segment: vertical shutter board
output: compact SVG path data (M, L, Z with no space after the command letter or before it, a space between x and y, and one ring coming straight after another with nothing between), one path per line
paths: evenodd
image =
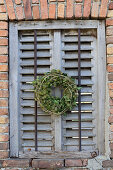
M21 116L21 131L20 129L21 135L21 149L23 149L23 151L30 150L35 150L35 128L34 123L35 125L34 100L34 96L33 87L31 83L34 79L34 31L29 31L31 32L21 32L20 45L20 73L21 89L20 87L21 93L21 104L20 102L21 110L20 108ZM50 64L51 66L50 60L51 54L50 52L53 48L51 44L52 38L52 36L50 36L51 32L47 31L38 31L37 36L37 75L42 75L46 72L50 71ZM38 135L37 133L38 142L37 140L38 147L38 151L51 151L53 146L52 143L53 136L51 134L52 129L51 116L48 114L44 113L41 109L39 105L37 105L37 111L39 111L37 117L37 127Z
M96 134L93 130L94 128L93 121L95 121L92 112L94 109L94 104L92 108L92 102L93 104L94 100L92 96L93 92L92 86L94 82L92 78L94 73L92 73L92 70L93 64L90 60L96 55L92 52L94 49L92 45L92 42L94 39L91 33L91 31L85 32L81 30L81 87L82 85L81 94L81 124L82 144L82 150L88 150L88 145L90 149L94 149L95 145L94 141L93 143L93 138ZM62 42L63 46L62 48L63 64L64 72L66 73L70 76L74 78L76 78L76 83L78 84L78 56L78 35L77 31L72 30L74 31L64 31L62 37ZM67 115L65 118L64 124L63 126L65 130L64 133L66 143L66 147L68 151L77 150L79 150L78 139L78 133L79 135L78 128L78 107L74 107L72 110L72 113L67 113Z
M59 30L54 30L54 41L52 55L51 61L52 65L51 64L51 69L57 69L61 70L62 66L61 68L62 64L61 53L61 31ZM53 143L54 141L54 147L55 151L61 151L62 149L62 116L60 115L58 116L54 115L53 114L52 119L54 119L54 124L53 122L54 128L54 132L53 130L52 134L53 132L55 137ZM58 92L57 90L57 94L60 94L59 90Z
M97 108L98 102L97 104L98 100L97 102L98 94L97 96L98 91L97 93L98 86L97 88L97 83L94 83L92 86L92 91L93 89L94 93L92 93L92 98L93 96L94 102L92 103L92 107L95 107L95 110L92 111L92 114L95 119L94 118L93 123L95 126L94 130L93 128L93 133L94 133L96 134L93 139L93 140L96 144L98 143L97 140L98 136L97 138L97 127L98 127L96 119L98 118L98 106ZM97 58L98 54L97 56L97 40L94 36L93 39L93 40L91 44L95 50L91 51L91 54L96 57L92 58L94 59L91 59L92 64L96 67L92 67L91 70L94 75L92 78L92 81L96 82L98 81L97 79L98 75L97 74L98 71L97 68L98 70L97 65L98 61ZM98 148L97 144L96 147L97 148Z

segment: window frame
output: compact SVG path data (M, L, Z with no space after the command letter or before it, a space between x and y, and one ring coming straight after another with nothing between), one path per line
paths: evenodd
M90 20L74 20L63 21L59 20L61 21L35 21L24 21L16 23L12 22L9 23L9 53L10 57L9 64L9 89L10 93L9 100L10 122L10 157L19 157L19 117L18 112L19 108L19 104L18 84L19 60L18 56L19 52L18 33L21 30L32 30L36 29L39 30L52 29L56 30L69 29L93 29L93 28L97 29L97 53L98 61L97 65L98 69L97 85L98 89L97 88L98 99L99 99L97 103L98 113L97 130L97 144L99 151L99 155L104 154L105 150L105 133L104 131L105 127L104 123L105 115L105 105L106 83L106 53L105 32L105 21L101 20L102 21ZM83 152L76 152L76 155L86 157L84 158L89 157L90 152L84 151L86 152L81 151ZM33 157L36 157L37 153L35 152Z

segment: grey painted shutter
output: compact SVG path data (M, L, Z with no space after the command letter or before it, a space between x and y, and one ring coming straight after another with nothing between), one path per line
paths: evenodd
M81 37L81 70L82 94L82 150L93 150L97 148L96 143L96 114L97 114L96 107L96 82L97 73L96 60L96 33L93 29L91 30L82 30ZM20 151L29 151L35 149L35 128L34 121L35 123L34 106L34 98L33 87L30 83L34 80L34 31L20 31L19 34L20 61L20 67L19 71L20 77L20 114L19 112L20 120ZM56 68L55 63L56 61L53 62L55 56L54 56L53 52L56 51L60 56L62 60L61 64L58 68L62 67L61 70L71 76L77 79L78 73L78 61L77 63L78 55L78 35L77 30L65 30L63 31L37 31L37 74L42 75L46 72L50 71L51 68ZM60 146L56 146L55 142L58 138L58 131L55 135L57 125L55 122L57 122L55 117L43 112L39 105L38 107L38 144L38 151L54 151L56 147L60 149ZM78 109L76 106L71 112L67 112L68 115L59 117L59 122L61 118L61 125L62 129L60 132L62 136L60 136L62 145L62 150L73 151L77 151L79 147L78 128ZM58 33L58 38L56 37Z
M82 124L81 122L82 146L82 150L92 150L96 149L96 136L95 119L96 115L95 113L94 106L96 109L96 101L94 101L95 96L96 92L96 88L94 84L95 83L96 85L96 76L97 72L96 67L96 60L96 32L93 30L81 30L81 82L82 86L81 91L81 98L82 102L81 107L82 112L81 114ZM77 82L78 74L78 61L77 63L78 57L78 31L76 30L72 30L70 31L63 31L62 34L62 41L63 71L67 73L70 77L76 78L76 83L79 83ZM67 112L67 116L63 116L63 122L64 142L64 149L68 151L75 151L79 150L79 140L78 133L79 135L78 126L79 126L78 121L78 109L76 106L71 112Z
M21 31L20 34L19 42L20 50L20 71L19 69L20 75L20 114L19 112L20 118L20 123L21 121L20 128L20 135L21 139L20 144L20 150L25 151L27 151L34 150L35 146L35 127L34 123L35 123L34 102L34 98L33 87L30 83L34 80L34 31ZM37 34L37 75L42 75L46 72L50 71L50 64L51 66L50 60L52 48L52 32L50 31L38 31ZM37 135L38 141L38 150L41 151L51 151L53 146L53 141L52 143L53 138L52 131L52 123L51 116L46 113L43 112L39 105L38 106L38 117L37 115L38 123L38 128L37 126L38 133L38 137Z

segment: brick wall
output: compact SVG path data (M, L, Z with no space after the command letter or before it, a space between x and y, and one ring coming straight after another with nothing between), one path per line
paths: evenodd
M108 76L109 98L109 117L108 122L110 126L109 140L111 152L110 156L110 160L106 160L104 161L101 169L107 170L107 167L113 167L113 108L113 1L111 0L52 0L0 0L0 170L7 170L9 169L14 170L21 170L25 169L28 170L32 170L31 166L32 167L37 169L38 168L53 170L55 168L63 168L65 165L65 170L88 170L88 160L66 160L65 162L61 160L48 161L36 160L9 159L9 128L8 102L8 22L18 20L18 21L25 20L39 20L62 19L102 19L106 20L106 34L107 56L107 68ZM71 166L76 168L66 168Z

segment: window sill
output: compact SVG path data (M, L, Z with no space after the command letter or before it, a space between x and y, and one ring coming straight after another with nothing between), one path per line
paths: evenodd
M74 152L65 151L53 152L45 152L33 151L19 152L19 158L29 158L33 159L31 158L44 159L90 159L95 157L98 156L98 150L90 150L92 151L88 151Z

